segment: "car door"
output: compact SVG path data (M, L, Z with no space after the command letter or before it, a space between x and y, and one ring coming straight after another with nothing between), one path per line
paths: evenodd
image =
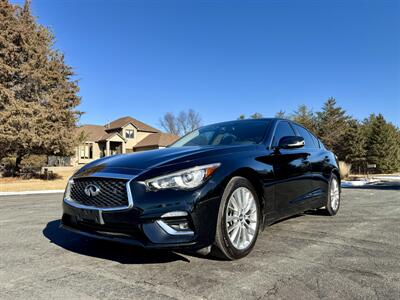
M311 168L309 160L310 153L303 148L298 148L294 149L283 149L275 150L272 155L273 161L274 176L276 181L275 188L275 206L277 213L281 216L287 216L300 211L308 194L312 191L312 187L310 179L311 175ZM289 122L281 120L277 123L271 143L272 149L276 149L281 138L285 136L294 136L296 134Z
M293 123L292 125L296 132L296 134L304 138L305 143L304 148L309 154L308 158L310 163L311 169L311 191L307 198L304 202L305 209L315 208L320 206L321 201L325 203L324 195L326 195L327 184L326 180L323 176L323 171L324 163L327 158L324 151L320 148L318 140L313 135L313 134L303 127L297 124Z

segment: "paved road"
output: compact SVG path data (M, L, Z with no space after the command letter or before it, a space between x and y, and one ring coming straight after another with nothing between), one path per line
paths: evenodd
M330 298L345 299L400 299L400 187L377 187L369 189L347 189L343 191L343 200L340 213L333 218L314 213L298 216L273 225L262 233L252 254L242 260L230 262L207 259L179 253L140 250L127 246L89 240L58 229L61 205L61 195L43 195L10 197L0 197L0 299L56 299L60 298L77 299L114 299L118 298L139 299L177 298L182 299L227 298L265 299L269 298L300 299Z

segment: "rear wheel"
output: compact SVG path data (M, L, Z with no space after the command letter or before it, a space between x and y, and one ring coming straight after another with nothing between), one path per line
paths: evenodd
M327 203L325 208L329 215L333 216L337 214L338 210L339 210L341 197L340 192L340 188L338 179L336 175L332 174L331 179L329 184L329 188L327 198Z
M219 211L215 244L218 250L213 252L222 258L232 260L242 258L250 253L255 244L258 235L260 222L260 207L257 194L253 186L246 178L240 177L233 177L225 189L221 202Z

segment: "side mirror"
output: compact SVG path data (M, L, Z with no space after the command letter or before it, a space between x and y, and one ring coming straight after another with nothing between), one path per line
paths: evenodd
M285 136L280 139L278 146L278 148L283 149L289 149L300 148L304 146L305 144L304 139L303 137L295 136Z

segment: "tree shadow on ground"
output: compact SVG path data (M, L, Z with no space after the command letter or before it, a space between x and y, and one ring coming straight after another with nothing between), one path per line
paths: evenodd
M167 263L175 261L179 261L190 262L187 258L174 252L165 250L150 250L114 242L93 239L85 237L73 232L60 228L60 220L54 220L49 222L43 230L43 234L50 242L55 244L60 247L78 254L110 260L124 264L152 264Z

